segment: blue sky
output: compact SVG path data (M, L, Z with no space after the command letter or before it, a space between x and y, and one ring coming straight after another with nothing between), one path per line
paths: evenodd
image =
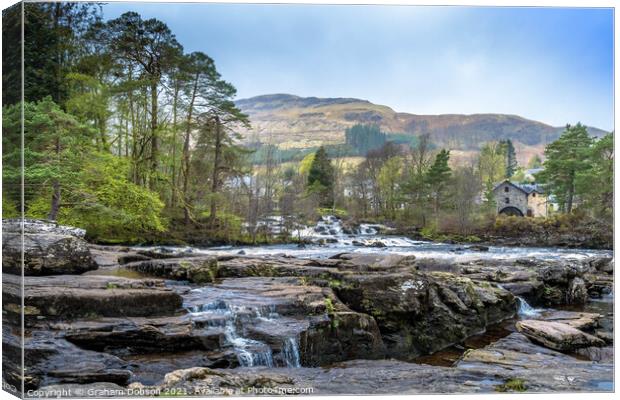
M213 57L223 77L237 86L239 98L272 93L288 93L304 96L331 97L355 97L390 106L397 111L419 114L474 113L504 113L515 114L557 126L579 122L609 130L613 129L613 11L608 9L440 7L200 4L109 3L103 7L104 19L114 18L126 11L136 11L146 18L155 17L167 23L187 52L202 51Z

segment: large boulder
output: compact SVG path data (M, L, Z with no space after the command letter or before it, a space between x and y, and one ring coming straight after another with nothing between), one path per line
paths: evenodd
M534 342L554 350L563 351L569 351L581 348L593 346L602 346L606 343L599 338L586 333L567 324L553 321L527 320L523 320L516 323L517 330L522 333Z
M22 234L22 225L19 220L3 220L3 238L2 261L3 272L20 275L22 274L22 248L23 250L23 274L30 276L69 274L78 274L98 268L83 237L86 232L76 228L61 226L51 222L32 220L24 221Z
M484 330L487 326L513 316L517 309L515 297L509 292L491 285L475 281L445 272L420 273L409 269L394 273L349 274L342 277L342 283L334 288L337 295L347 306L356 311L366 313L374 317L378 324L389 356L408 359L431 353L461 341Z

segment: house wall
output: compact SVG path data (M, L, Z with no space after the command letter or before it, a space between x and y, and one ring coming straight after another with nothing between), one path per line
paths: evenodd
M532 216L537 217L547 217L547 197L541 193L532 192L527 196L528 203L528 207L532 212Z
M527 215L528 203L527 195L523 191L516 188L511 184L504 182L494 189L494 193L497 210L498 215L505 207L513 207L518 208L522 212L524 216ZM506 202L506 198L508 198L509 202ZM509 190L506 192L506 187Z

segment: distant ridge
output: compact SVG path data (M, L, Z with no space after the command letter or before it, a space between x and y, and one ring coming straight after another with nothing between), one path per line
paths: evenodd
M370 123L379 125L385 131L415 135L429 133L433 142L440 146L463 152L477 152L483 142L505 139L511 139L515 144L523 162L534 153L541 154L545 146L559 137L565 127L554 127L544 123L509 114L475 114L467 115L457 114L421 115L395 111L388 106L375 104L366 100L351 98L328 98L304 97L288 94L268 94L236 101L237 106L250 117L252 129L241 132L247 141L269 142L285 148L309 147L324 143L343 143L345 129L359 123ZM599 128L588 127L589 133L597 138L607 133Z

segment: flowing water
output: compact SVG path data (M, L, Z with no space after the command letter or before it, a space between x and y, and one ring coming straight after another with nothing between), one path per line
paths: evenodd
M279 366L296 367L301 367L297 334L294 329L286 330L270 329L271 333L279 343L280 352L276 358L271 345L252 336L250 328L266 324L270 326L291 326L291 320L277 313L277 304L273 304L271 299L265 298L240 291L215 287L201 287L193 289L186 297L184 305L195 328L204 329L212 333L221 335L224 339L224 346L232 348L237 357L239 364L243 367L254 367L258 366L273 367Z
M283 254L300 258L326 258L343 252L366 253L389 253L405 255L413 255L419 258L427 258L458 261L485 259L509 260L523 258L534 258L543 260L566 259L582 259L594 256L612 256L612 250L573 249L552 247L525 247L489 246L486 251L462 245L416 240L400 236L394 236L378 233L389 231L387 227L377 224L362 224L346 234L340 219L333 216L324 216L314 226L300 228L292 233L292 237L303 239L309 243L301 246L294 244L283 244L264 246L226 246L206 248L178 247L162 247L158 248L167 251L181 251L200 254L227 255L239 253L250 255L266 255Z
M160 247L161 251L219 255L269 255L282 254L299 258L325 258L344 252L367 253L389 253L444 260L459 261L494 259L507 260L525 258L548 260L567 259L578 260L594 256L613 256L613 251L603 250L489 246L487 251L460 245L414 240L404 237L380 234L390 230L382 225L363 224L353 230L344 229L339 219L333 216L323 216L315 226L299 228L292 236L301 238L310 243L300 246L293 244L284 244L268 246L230 246L207 248ZM185 298L185 306L194 325L199 328L210 329L221 333L226 345L233 349L241 366L300 367L299 334L303 329L292 319L278 314L278 305L273 303L273 299L264 298L233 288L222 288L208 286L195 288ZM450 365L463 354L466 348L481 348L513 332L516 319L543 318L546 310L534 308L518 296L518 311L515 318L490 327L482 334L467 339L462 346L454 346L429 356L419 357L416 362L438 365ZM595 302L588 302L587 311L608 310L613 301L606 297ZM266 221L265 226L282 224L280 220ZM263 335L255 335L257 326L261 327ZM264 332L268 332L269 340L264 338Z

